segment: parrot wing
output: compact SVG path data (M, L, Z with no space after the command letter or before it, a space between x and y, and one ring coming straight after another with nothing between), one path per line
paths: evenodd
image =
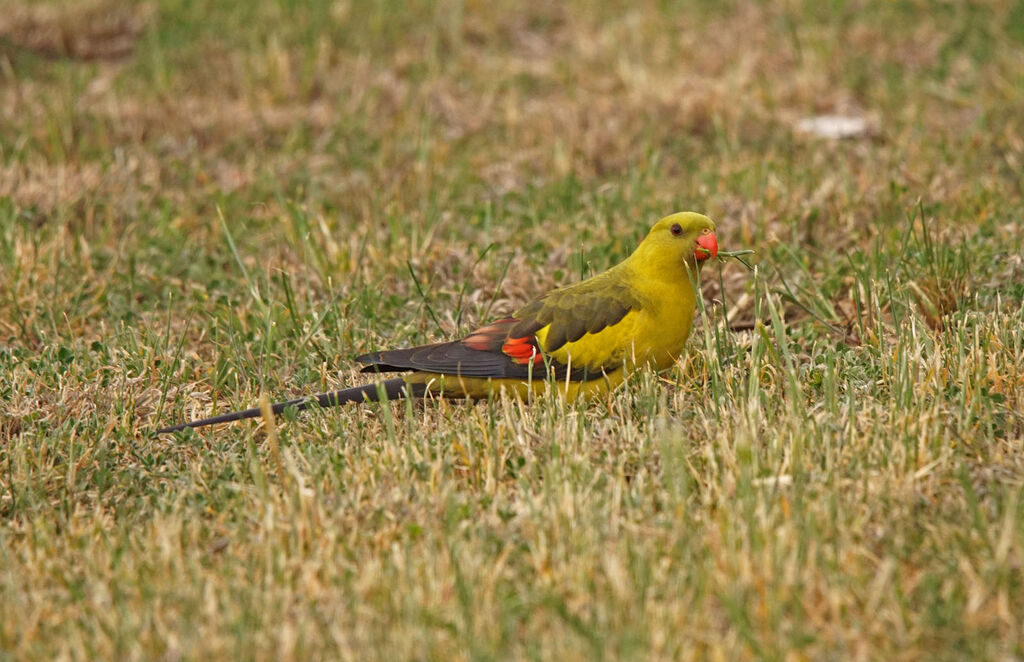
M543 355L533 335L511 338L509 332L520 320L513 318L505 318L474 331L461 340L419 346L411 348L373 352L355 358L359 362L365 364L361 372L383 372L414 371L467 377L526 380L532 378L542 378L548 369L556 378L575 380L585 379L585 369L569 369L553 361L546 369Z
M609 276L615 272L608 273L564 289L555 290L529 303L514 315L478 329L460 340L396 350L378 351L356 358L365 365L361 372L414 371L470 377L501 379L526 379L540 377L546 372L561 380L583 381L594 378L619 366L572 364L571 368L549 355L565 346L572 355L572 345L588 333L594 334L621 321L629 313L642 307L627 284Z
M515 313L518 323L509 333L515 337L532 335L546 327L543 350L548 353L556 351L565 345L577 342L586 334L595 334L618 323L629 313L641 310L642 304L629 284L617 268L600 275L566 288L554 290L531 302Z

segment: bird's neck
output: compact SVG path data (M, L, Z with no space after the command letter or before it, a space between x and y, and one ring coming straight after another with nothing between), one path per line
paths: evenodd
M657 251L647 250L642 243L633 254L620 265L629 275L634 287L641 292L645 291L663 293L667 290L693 292L699 282L699 272L701 264L695 261L691 263L682 262L673 256L667 256Z

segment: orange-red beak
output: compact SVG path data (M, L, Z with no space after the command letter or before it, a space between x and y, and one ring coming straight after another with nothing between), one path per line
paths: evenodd
M718 246L716 237L713 232L709 232L698 237L696 241L697 247L695 251L695 256L697 261L702 261L710 258L717 257L718 251Z

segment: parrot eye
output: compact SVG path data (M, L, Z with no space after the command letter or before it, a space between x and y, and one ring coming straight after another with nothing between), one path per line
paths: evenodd
M681 225L677 223L671 226L670 230L673 236L680 236L682 233L682 229Z

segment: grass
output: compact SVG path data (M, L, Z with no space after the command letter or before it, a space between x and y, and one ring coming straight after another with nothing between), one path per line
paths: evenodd
M1024 231L1024 14L1012 3L765 2L761 3L325 2L3 2L0 32L0 658L683 659L1014 659L1024 656ZM704 271L705 297L686 358L665 375L641 374L603 402L396 403L310 412L267 428L251 421L167 438L148 434L162 424L357 382L350 357L371 349L451 337L513 309L544 289L600 271L627 255L653 220L675 209L700 209L717 220L723 249L756 248L754 274L734 262ZM828 112L864 116L872 129L854 140L828 141L795 131L799 118Z

